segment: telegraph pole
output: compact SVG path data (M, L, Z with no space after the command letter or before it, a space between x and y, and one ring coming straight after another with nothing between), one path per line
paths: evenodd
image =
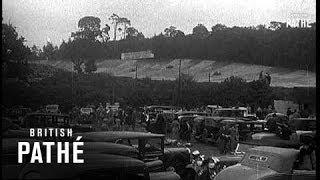
M179 61L179 69L178 74L179 72L178 83L178 104L180 107L180 102L181 94L180 96L181 90L181 58Z
M135 79L137 79L137 75L138 65L136 65L135 72Z

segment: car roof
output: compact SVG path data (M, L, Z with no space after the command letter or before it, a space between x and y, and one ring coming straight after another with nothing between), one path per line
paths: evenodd
M52 116L54 116L67 117L69 116L65 114L53 113L27 113L26 116L37 115Z
M259 146L269 146L273 147L288 148L298 148L300 147L300 143L296 142L288 141L290 140L274 139L264 139L263 141L259 140L256 140L252 139L254 140L244 141L240 141L239 144L245 144Z
M175 108L175 106L166 106L156 105L152 105L150 106L145 107L148 108Z
M272 147L270 146L258 146L250 149L253 151L258 151L262 152L271 153L277 155L282 158L285 159L290 159L296 156L299 152L300 151L295 149L289 148Z
M280 113L270 113L266 115L266 117L273 116L271 115L275 114L277 114L275 115L279 117L280 115L280 117L283 116L287 117L287 115Z
M193 111L180 111L175 113L178 115L183 114L196 114L201 112Z
M216 111L223 110L234 110L243 111L247 109L239 108L219 108L215 110L218 110Z
M292 121L296 120L301 121L316 121L316 118L294 118L289 121Z
M158 134L142 132L124 131L103 131L101 132L95 132L79 133L75 133L74 136L82 136L84 141L93 141L108 142L113 141L119 139L140 139L159 138L163 138L164 136L164 134Z

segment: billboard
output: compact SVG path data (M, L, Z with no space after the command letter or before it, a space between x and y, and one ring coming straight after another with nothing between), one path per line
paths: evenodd
M143 59L147 59L154 58L154 54L149 50L150 51L143 51L135 52L121 53L121 60L132 60Z

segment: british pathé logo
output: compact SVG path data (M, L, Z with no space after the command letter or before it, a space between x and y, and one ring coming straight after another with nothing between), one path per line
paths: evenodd
M74 142L56 142L52 141L46 142L39 141L29 142L18 142L18 163L26 163L26 159L28 159L28 163L51 163L54 158L57 163L84 163L84 159L79 158L79 154L83 154L83 150L80 148L85 144L81 140L82 136L78 136ZM45 137L54 138L62 138L69 137L71 140L72 134L72 129L70 128L64 129L66 128L32 128L28 131L31 138L47 138Z
M312 23L316 21L311 19L313 19L313 15L308 13L290 13L289 17L286 22L288 27L293 27L306 28L311 27L310 23Z

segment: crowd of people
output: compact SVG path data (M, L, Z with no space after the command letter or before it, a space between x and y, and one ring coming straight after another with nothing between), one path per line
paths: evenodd
M89 113L85 113L81 112L81 108L77 107L74 107L69 114L74 123L85 124L94 124L96 129L99 130L130 130L134 131L140 129L136 129L136 124L142 122L143 118L144 118L142 112L138 111L138 110L131 107L127 107L126 109L122 109L120 108L116 109L109 107L104 107L101 103L97 108L92 107L94 106L89 106L87 107L92 108L93 111Z

